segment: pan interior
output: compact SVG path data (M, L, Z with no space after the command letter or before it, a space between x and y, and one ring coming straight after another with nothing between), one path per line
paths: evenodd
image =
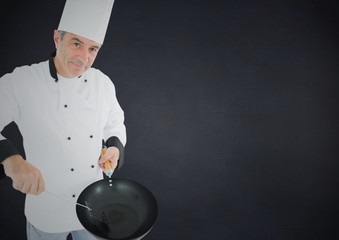
M108 225L108 230L109 230L107 234L109 238L113 238L117 239L126 238L130 236L138 229L139 223L139 218L137 212L132 208L128 206L121 204L110 204L101 209L106 220L106 224Z
M83 190L79 197L77 202L83 204L90 203L91 212L85 208L77 206L76 209L77 215L84 228L100 239L118 240L137 239L141 236L147 234L154 224L157 217L158 208L156 199L153 195L147 188L136 182L124 179L103 179L92 184Z

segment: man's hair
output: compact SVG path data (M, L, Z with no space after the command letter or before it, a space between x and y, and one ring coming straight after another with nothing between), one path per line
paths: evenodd
M58 30L60 40L63 40L63 38L66 33L66 31Z

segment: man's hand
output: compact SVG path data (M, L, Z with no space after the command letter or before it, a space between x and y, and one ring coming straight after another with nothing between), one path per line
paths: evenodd
M110 147L108 148L103 150L98 162L100 167L101 167L104 172L105 170L105 162L108 161L109 161L113 172L114 170L117 166L120 153L118 148L116 147Z
M4 166L5 174L12 179L13 188L23 193L27 194L38 195L45 190L45 184L40 170L35 167L31 164L23 159L20 155L14 155L9 157L2 162L3 166Z

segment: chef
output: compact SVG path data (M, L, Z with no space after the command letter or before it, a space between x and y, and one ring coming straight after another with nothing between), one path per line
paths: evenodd
M28 66L17 67L12 73L7 74L0 78L0 131L13 120L17 124L23 137L23 142L26 155L25 161L8 139L0 135L0 161L7 176L11 178L15 189L27 194L25 204L25 215L27 219L27 233L28 239L65 240L68 234L72 233L73 239L96 239L85 230L77 218L74 204L56 197L57 196L76 201L82 190L87 186L103 177L103 166L108 160L113 170L121 167L123 163L124 147L126 143L126 131L124 123L124 113L117 100L114 86L110 78L99 70L91 67L103 43L113 5L114 0L67 0L63 12L58 28L53 35L56 51L48 60ZM103 141L107 151L102 155Z

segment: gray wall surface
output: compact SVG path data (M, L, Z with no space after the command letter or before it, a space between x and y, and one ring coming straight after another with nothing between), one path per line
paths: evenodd
M339 239L338 227L339 201L338 146L339 6L338 1L308 0L251 1L187 0L116 0L104 45L94 65L108 75L116 85L118 98L125 112L128 141L126 148L126 164L114 176L136 180L150 188L158 199L159 215L155 226L145 239L154 240L208 239L219 240L264 240ZM53 30L57 27L65 1L7 1L1 1L1 76L19 66L46 60L53 51ZM24 195L12 189L10 179L0 180L0 240L25 239L25 218L23 212ZM3 131L21 150L21 139L13 125Z

